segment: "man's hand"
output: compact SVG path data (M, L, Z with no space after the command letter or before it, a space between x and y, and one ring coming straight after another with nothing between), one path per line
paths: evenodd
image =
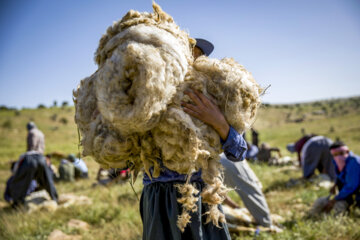
M327 213L331 211L334 206L336 202L336 201L337 200L334 199L330 200L324 208L323 211Z
M230 128L230 127L224 116L216 104L215 104L203 94L195 90L186 90L184 93L190 97L193 102L193 104L182 102L182 104L184 111L192 116L197 118L215 129L223 140L226 141Z

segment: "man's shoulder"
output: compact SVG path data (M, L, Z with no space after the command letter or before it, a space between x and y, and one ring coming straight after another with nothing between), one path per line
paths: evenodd
M360 156L354 155L353 154L349 156L349 162L353 165L360 167Z
M351 155L347 158L346 163L346 167L347 171L360 171L360 158L359 156Z
M44 136L43 132L41 130L37 129L33 129L28 133L31 133L38 136Z

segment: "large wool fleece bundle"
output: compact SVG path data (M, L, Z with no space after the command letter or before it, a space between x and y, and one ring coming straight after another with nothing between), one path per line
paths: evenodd
M190 98L183 92L188 89L195 89L207 96L220 108L228 122L240 133L252 124L260 103L259 95L262 90L246 70L232 59L211 59L204 56L194 60L191 54L196 41L191 38L174 23L173 19L154 3L154 13L141 13L131 10L119 21L113 24L102 38L95 55L95 60L99 66L97 71L91 76L82 80L78 88L74 93L74 99L76 111L75 119L82 137L81 142L84 155L93 156L96 161L104 167L122 168L128 166L136 173L142 169L150 175L150 168L153 177L160 176L160 162L169 169L189 176L193 173L201 169L203 179L206 185L201 194L203 201L208 204L207 219L217 225L219 221L225 221L224 215L218 210L217 205L223 201L227 190L222 183L221 167L219 161L221 150L220 137L214 129L184 112L180 102L191 102ZM198 192L190 183L176 186L182 197L178 201L183 205L183 211L178 220L178 226L183 231L190 219L189 212L195 211Z

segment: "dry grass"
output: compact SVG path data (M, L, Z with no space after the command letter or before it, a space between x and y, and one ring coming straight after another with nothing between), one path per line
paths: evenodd
M139 211L139 203L129 183L114 185L110 187L92 187L98 167L97 163L90 159L86 159L90 170L90 178L76 183L56 183L59 193L73 193L90 197L93 201L92 206L74 206L64 209L59 209L55 213L41 212L29 214L13 211L7 206L2 197L0 199L0 239L45 239L55 229L59 229L68 234L81 234L84 239L141 239L142 227ZM294 170L279 171L279 167L256 164L250 164L253 169L263 184L265 193L271 211L284 217L284 232L276 235L261 233L255 239L360 239L360 212L356 211L350 216L336 218L331 216L315 219L306 218L306 212L317 197L326 195L327 191L310 184L301 185L289 188L285 183L291 178L297 178L301 176L301 172ZM6 180L10 174L8 160L15 159L25 150L26 122L31 119L35 121L46 136L46 152L59 151L64 153L77 152L77 132L73 119L74 109L70 107L63 109L59 108L28 110L21 110L20 114L13 111L0 111L0 183L0 192L3 193ZM328 115L314 115L310 114L319 107L310 105L300 105L302 113L307 115L304 122L300 123L286 121L289 112L296 114L299 108L294 105L287 106L262 108L255 126L260 133L260 142L266 141L273 146L278 146L286 155L285 144L299 138L301 128L305 128L307 132L314 132L325 135L333 139L338 136L346 142L355 153L360 154L360 133L359 129L360 113L358 108L347 108L348 112L344 114L337 110L338 114L333 114L330 110ZM91 225L91 229L87 232L69 229L66 223L73 218L83 220ZM253 235L245 234L234 235L232 239L254 239ZM141 177L135 184L136 193L140 196L142 188ZM241 200L234 192L230 192L230 196L241 205ZM66 118L69 122L65 124L58 121L62 118ZM11 121L11 125L3 124L7 121ZM58 114L54 122L54 114ZM324 105L330 109L329 105Z

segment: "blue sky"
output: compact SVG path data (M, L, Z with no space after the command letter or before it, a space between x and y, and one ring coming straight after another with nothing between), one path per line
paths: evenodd
M262 86L272 85L262 100L268 103L290 103L360 95L360 0L243 0L222 1L158 0L157 3L172 16L178 25L189 32L192 37L201 37L212 41L216 47L211 57L217 58L232 57L247 68ZM35 107L39 104L51 105L55 99L58 103L65 101L72 102L72 93L81 79L92 74L97 68L93 60L94 54L101 36L112 22L118 20L130 9L141 11L152 11L151 0L76 0L0 0L0 104L15 107Z

